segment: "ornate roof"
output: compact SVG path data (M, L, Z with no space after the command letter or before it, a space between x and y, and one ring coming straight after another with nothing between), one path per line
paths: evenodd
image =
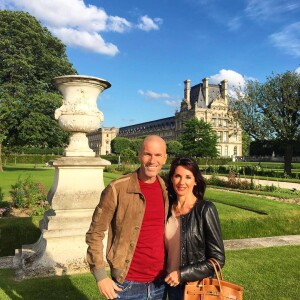
M191 107L194 107L196 102L197 102L197 106L200 108L205 108L210 107L211 103L217 98L221 96L221 85L217 84L209 84L208 87L208 105L206 105L203 84L203 82L191 87L190 95L190 99Z

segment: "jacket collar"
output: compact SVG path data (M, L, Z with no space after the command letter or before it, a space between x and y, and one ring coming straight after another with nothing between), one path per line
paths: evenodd
M128 193L141 193L141 192L138 180L138 175L140 168L137 169L137 170L130 174L129 184L127 190ZM157 176L158 180L162 188L164 196L166 196L166 188L164 180L158 175Z

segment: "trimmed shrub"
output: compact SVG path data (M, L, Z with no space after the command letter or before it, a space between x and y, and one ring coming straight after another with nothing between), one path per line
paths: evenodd
M61 156L54 155L50 155L30 154L17 154L15 155L11 155L7 157L2 156L2 161L5 165L7 163L30 164L44 164L51 160L61 157Z

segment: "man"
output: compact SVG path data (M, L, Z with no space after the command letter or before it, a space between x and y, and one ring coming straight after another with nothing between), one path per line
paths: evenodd
M164 267L164 226L168 209L167 191L163 179L158 175L167 158L165 141L158 136L152 135L145 138L138 153L139 160L141 164L138 170L111 182L103 191L98 205L95 210L90 227L86 236L86 241L88 245L87 260L95 277L100 293L108 299L116 298L129 300L160 299L164 298L165 288L163 278L165 274ZM107 277L103 255L103 239L108 228L108 237L106 253L106 257L110 267L112 279Z

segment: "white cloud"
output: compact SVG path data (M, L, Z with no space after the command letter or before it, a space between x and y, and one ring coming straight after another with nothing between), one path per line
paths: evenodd
M67 45L84 49L85 50L92 51L98 53L110 55L114 55L119 52L118 48L114 45L110 43L106 43L103 39L97 32L91 33L84 31L79 31L74 29L68 28L49 28L53 33L56 36L60 39L64 41Z
M65 1L55 0L32 1L24 0L11 0L7 2L14 3L16 7L28 12L46 24L55 27L76 27L83 30L104 31L106 28L106 23L108 16L104 10L93 5L86 6L83 0L63 0Z
M68 46L75 47L94 52L112 56L116 55L119 51L117 46L104 40L100 33L111 31L121 33L131 30L133 28L139 28L145 31L155 30L159 29L159 25L163 21L158 18L153 20L147 16L142 17L138 26L134 26L131 22L122 17L116 16L109 16L103 8L92 5L86 5L83 0L46 0L40 1L18 0L0 0L0 9L19 10L26 11L43 23L44 26L48 27L51 32L58 37Z
M274 19L279 16L287 12L289 12L298 9L300 6L299 1L293 0L288 0L284 1L280 0L249 0L246 8L245 11L247 15L257 20L266 19Z
M158 93L151 91L145 91L141 89L139 91L138 89L138 94L139 94L149 100L156 99L168 99L163 102L168 106L175 108L179 108L181 104L181 101L179 100L173 100L170 98L175 98L177 97L172 97L167 93Z
M166 99L165 104L171 107L179 108L181 104L181 101L177 100L167 100Z
M159 25L163 24L162 23L162 19L158 18L152 19L145 15L140 18L139 22L140 23L136 26L140 29L144 31L157 30L159 29Z
M123 32L130 28L131 28L131 23L125 19L120 17L114 16L110 16L108 19L107 29L112 31L119 32Z
M237 72L232 70L227 70L223 69L218 72L220 73L210 76L209 83L213 83L216 84L220 83L222 80L227 79L228 81L228 93L232 96L236 95L235 94L235 89L237 88L241 88L243 89L247 80L255 80L254 78L250 77L248 77Z
M151 91L144 91L140 89L139 91L138 89L138 93L141 95L147 97L145 98L155 99L170 98L170 97L171 96L166 93L158 93Z
M295 71L295 72L300 74L300 67L298 67Z
M270 39L273 44L277 47L284 50L286 53L296 57L300 57L300 22L297 22L287 26L280 32L275 33L269 36Z

